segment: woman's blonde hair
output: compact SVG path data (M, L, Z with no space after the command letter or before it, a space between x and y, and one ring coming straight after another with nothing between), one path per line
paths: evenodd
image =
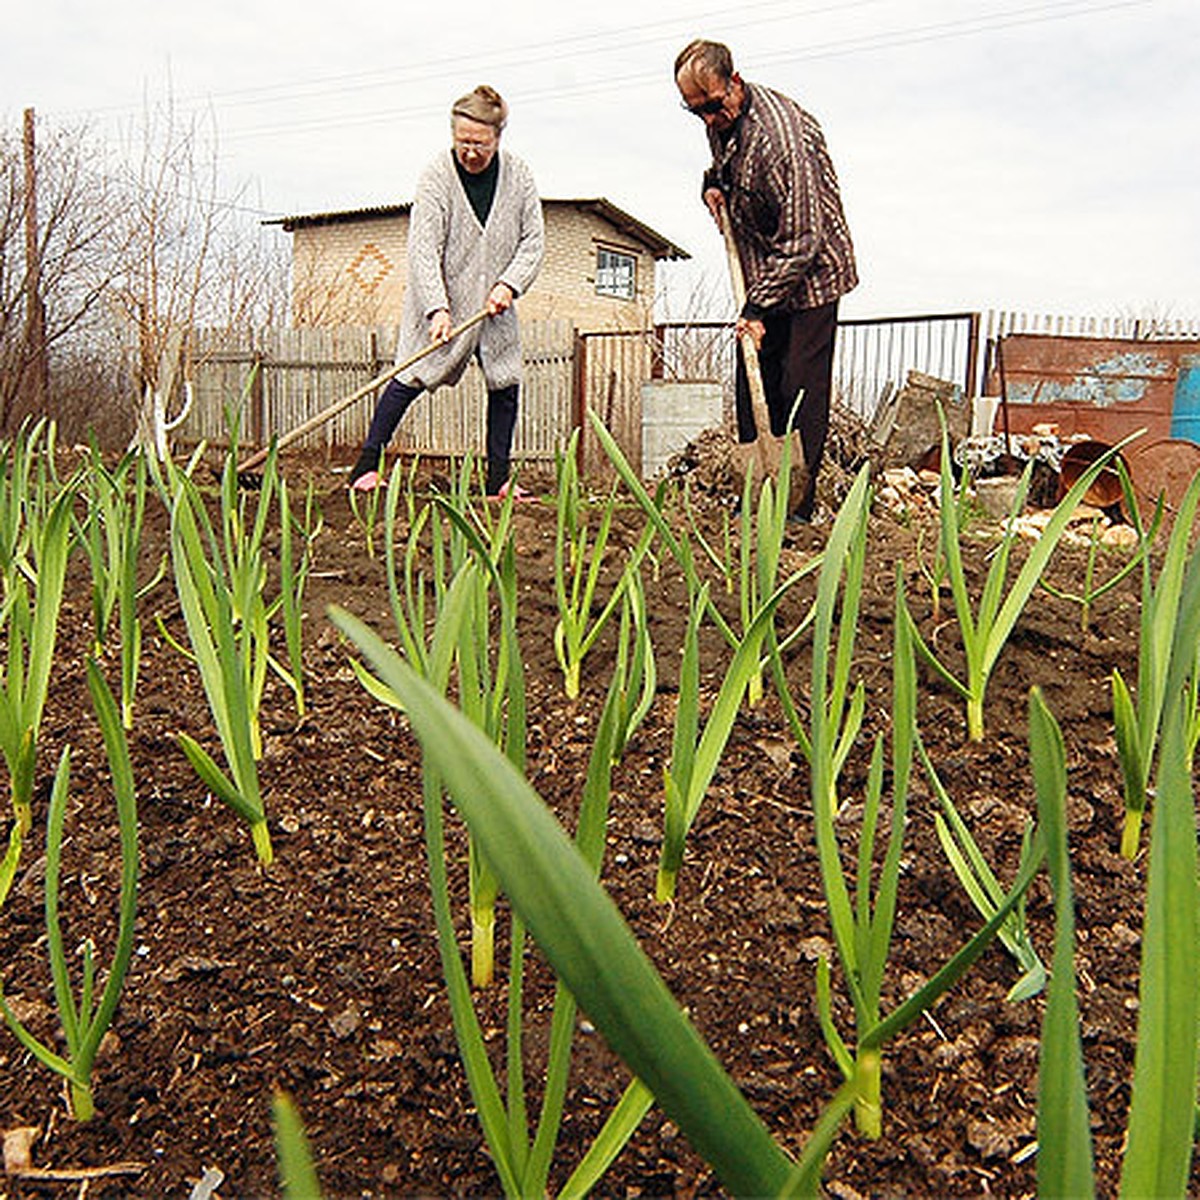
M481 84L453 103L451 113L452 117L464 117L491 126L499 132L504 128L508 115L508 106L496 90L490 86Z

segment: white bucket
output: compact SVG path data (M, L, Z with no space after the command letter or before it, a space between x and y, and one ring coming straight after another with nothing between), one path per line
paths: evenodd
M657 380L644 383L641 389L642 415L642 478L649 480L662 473L671 457L683 450L687 444L705 430L721 427L723 392L720 382L678 382Z
M988 437L992 435L1001 398L994 396L979 396L974 398L973 405L973 416L971 434L976 437Z

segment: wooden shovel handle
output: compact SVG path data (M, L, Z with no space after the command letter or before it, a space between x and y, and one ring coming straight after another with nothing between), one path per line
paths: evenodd
M739 340L745 366L753 414L758 436L769 436L771 432L769 417L757 348L751 335L743 332ZM723 203L718 211L718 220L725 244L736 308L740 314L745 303L746 293L743 271L728 212Z
M371 393L400 373L478 324L489 315L488 309L484 308L454 328L444 342L432 342L401 362L395 364L362 386L278 438L275 444L281 449L327 422L354 403ZM270 445L251 454L236 468L239 474L260 465L270 454Z

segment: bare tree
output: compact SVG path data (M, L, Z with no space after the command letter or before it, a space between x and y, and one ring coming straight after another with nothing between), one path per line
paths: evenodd
M661 372L664 378L680 380L720 380L731 383L733 375L734 347L732 329L733 301L728 279L714 277L706 271L685 269L673 271L671 282L681 281L683 287L662 286L656 306L660 321L657 327L660 338Z
M253 215L239 211L236 218L223 227L213 249L202 319L206 325L225 331L288 324L290 313L288 247L270 230L264 229Z
M50 415L61 419L55 387L59 364L69 358L68 348L94 335L104 318L103 301L115 266L117 245L114 192L84 129L39 128L35 168L37 222L35 260L38 265L37 288L45 314L45 340L52 362ZM25 307L29 286L29 257L25 243L27 205L31 204L20 137L0 129L0 434L10 434L28 412L21 400L34 351L25 335Z
M141 118L126 129L124 153L115 160L86 129L38 125L36 167L37 240L31 253L24 244L29 200L20 130L0 130L0 437L12 432L30 409L24 401L33 357L26 333L30 262L37 266L37 295L45 309L50 368L49 412L67 438L80 439L95 430L103 445L117 446L131 439L164 452L169 412L180 408L196 355L197 328L242 329L286 321L288 298L286 250L261 224L260 216L219 195L215 128L210 118L180 118L169 97L164 103L146 104Z
M211 116L180 118L169 95L163 103L146 105L142 121L130 138L140 144L121 186L128 196L128 234L122 267L112 293L124 321L134 357L135 443L165 454L168 433L186 412L198 349L199 328L246 329L270 319L280 320L286 308L286 267L278 249L237 199L221 198L218 170L218 140Z
M222 212L217 205L216 155L210 138L206 140L196 118L182 124L169 97L164 105L145 105L142 122L130 135L130 144L138 143L120 182L128 198L126 208L127 248L112 290L115 306L125 321L134 363L135 443L165 454L166 411L174 396L176 381L186 378L191 335L201 301L205 271Z

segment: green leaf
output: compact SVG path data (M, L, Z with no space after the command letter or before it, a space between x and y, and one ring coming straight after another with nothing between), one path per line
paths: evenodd
M281 1091L277 1091L273 1101L273 1116L280 1183L284 1200L321 1200L321 1190L301 1119L291 1099Z
M1134 434L1124 439L1090 464L1055 507L1041 535L1033 545L995 618L986 630L981 628L984 650L981 662L984 678L988 675L1047 565L1062 535L1066 530L1076 509L1095 480L1119 451L1138 435Z
M251 803L222 771L196 740L184 733L178 733L177 739L187 758L205 786L249 825L263 819L262 806Z
M60 918L61 874L61 857L70 779L70 747L64 747L56 769L47 812L46 841L45 898L44 902L47 949L51 970L55 1000L68 1049L68 1057L74 1060L81 1042L79 1016L72 993Z
M777 1194L791 1174L790 1163L679 1008L610 899L592 878L588 867L557 822L523 778L488 739L445 702L360 621L335 607L330 617L372 662L380 678L401 696L428 760L435 765L474 836L480 839L514 907L561 978L620 1057L653 1092L662 1108L684 1131L730 1191L744 1196Z
M1200 985L1196 819L1190 760L1184 742L1184 709L1181 694L1168 697L1156 801L1153 808L1142 949L1138 1031L1127 1147L1121 1178L1122 1197L1186 1195L1194 1138L1193 1115L1196 1093L1198 996Z
M123 726L114 697L94 660L89 659L87 666L88 686L106 747L118 817L122 866L117 939L113 959L99 1003L88 1024L77 1058L77 1066L86 1079L90 1079L92 1064L115 1014L133 953L137 906L138 864L138 824L133 772Z
M0 989L0 1011L13 1034L23 1047L47 1068L75 1083L80 1083L71 1064L44 1045L33 1036L20 1021L9 1005Z
M629 1140L653 1104L653 1093L635 1078L628 1086L594 1141L559 1193L558 1200L580 1200L589 1194Z
M1148 771L1141 752L1141 740L1138 715L1131 693L1119 670L1114 668L1111 678L1111 685L1115 738L1124 781L1126 807L1140 812L1145 806L1145 793Z
M642 508L654 529L677 562L686 580L690 594L695 594L701 584L688 537L677 537L664 516L661 507L649 494L637 474L632 469L616 441L595 412L589 410L587 416L597 437L619 476ZM737 645L737 638L725 617L710 599L708 608L710 616L729 644Z
M859 1048L877 1048L884 1045L926 1011L969 970L990 944L1009 915L1017 906L1040 869L1045 855L1044 837L1040 831L1034 837L1029 854L1023 861L1013 885L997 907L993 915L948 962L939 969L927 982L880 1022L860 1037Z
M24 691L25 701L22 723L37 735L48 689L70 545L70 516L75 497L73 488L66 488L55 499L40 537L37 583L29 652L28 674Z
M831 967L828 959L823 955L818 958L816 973L816 990L818 1018L827 1046L844 1078L851 1081L854 1074L854 1059L833 1020L832 1007Z
M1094 1195L1092 1147L1084 1075L1074 956L1074 905L1067 840L1065 755L1061 733L1036 687L1030 697L1030 750L1041 825L1045 835L1047 866L1054 892L1055 910L1054 956L1044 1020L1039 1070L1038 1135L1038 1195L1048 1197L1080 1197Z
M350 663L351 668L361 686L374 699L392 708L402 711L403 707L398 696L382 683L359 661L352 659Z
M800 1197L806 1200L819 1200L825 1194L821 1187L821 1172L830 1148L845 1118L855 1103L857 1092L855 1080L850 1080L841 1086L825 1109L805 1144L804 1150L791 1177L779 1194L780 1198Z
M19 823L14 821L10 829L8 847L4 857L0 864L0 910L2 910L8 893L14 880L20 858L23 841L23 836Z

